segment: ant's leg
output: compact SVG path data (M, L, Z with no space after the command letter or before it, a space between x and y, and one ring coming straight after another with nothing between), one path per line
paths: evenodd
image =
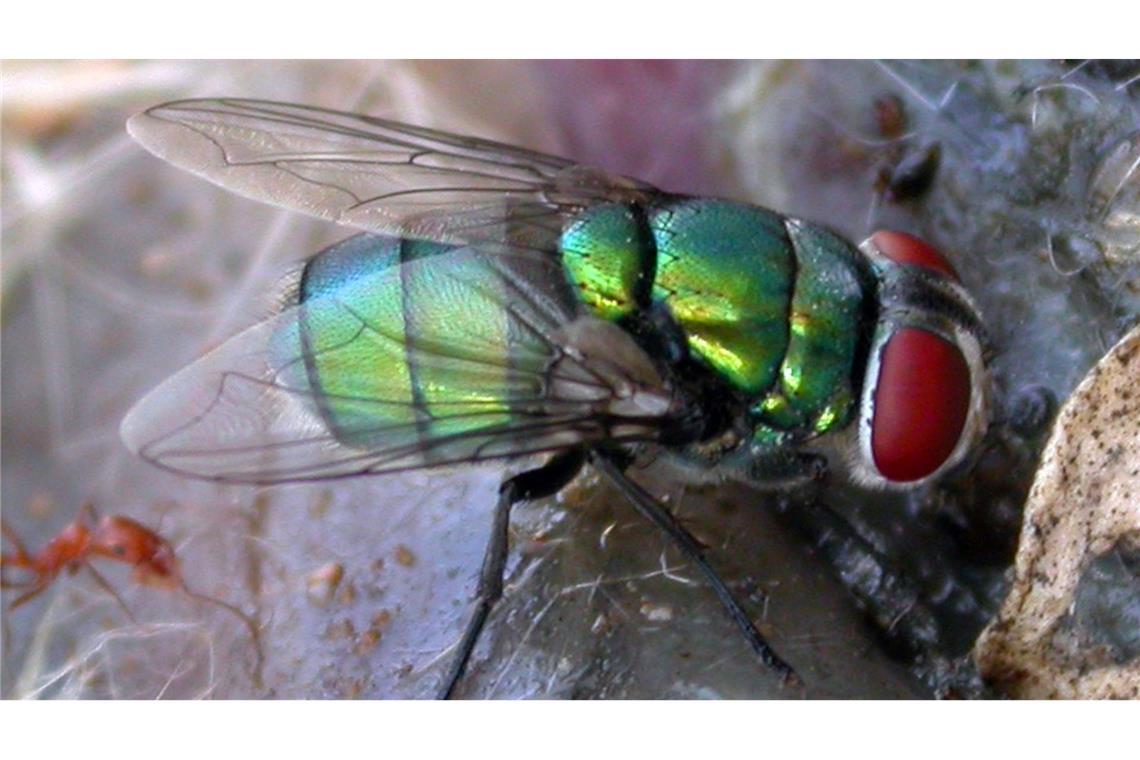
M0 533L11 542L16 551L15 556L3 554L3 558L0 562L0 567L7 564L27 568L32 565L32 561L23 543L17 534L4 522L0 519Z
M36 585L36 581L32 580L25 582L17 582L8 580L1 572L0 574L0 589L14 589L27 588L30 586Z
M17 598L10 604L9 609L14 610L37 596L50 584L50 581L44 581L36 582L30 590Z
M99 585L113 597L134 625L139 625L139 622L130 610L120 595L106 579L100 574L88 563L84 561L83 566L88 570Z
M24 588L29 589L25 593L17 598L8 608L12 610L26 602L31 602L42 590L47 588L54 575L45 575L36 568L35 563L14 530L9 528L7 523L0 520L0 531L16 550L16 555L0 553L0 588ZM25 582L10 581L3 572L7 566L12 566L35 574Z
M7 540L11 542L15 551L15 555L0 553L0 589L31 588L27 592L19 597L11 604L10 609L14 609L38 595L51 581L51 577L45 577L38 571L32 558L28 553L23 543L14 531L4 522L0 520L0 531ZM34 573L34 577L25 582L17 582L9 580L4 574L4 567L13 566Z
M501 485L490 536L485 552L476 593L475 608L463 634L443 685L438 694L439 699L449 699L463 674L488 616L495 603L501 598L503 587L503 575L509 547L509 515L512 504L555 494L574 478L586 460L582 450L575 449L556 455L540 468L521 473L507 480Z
M81 523L85 519L89 521L88 525L93 526L97 523L99 516L98 512L93 502L87 501L82 506L80 510L80 519Z
M186 596L192 599L217 606L229 612L241 620L248 631L255 650L256 659L253 671L253 680L255 688L262 689L262 673L264 665L264 652L259 629L255 620L235 605L220 599L196 592L189 588L183 580L180 585L181 589Z
M614 484L639 512L670 536L685 556L702 570L726 611L764 664L778 673L787 685L799 685L799 679L792 667L779 657L765 640L739 601L704 557L703 547L676 519L672 514L651 495L627 477L620 466L607 454L593 449L591 453L591 464Z

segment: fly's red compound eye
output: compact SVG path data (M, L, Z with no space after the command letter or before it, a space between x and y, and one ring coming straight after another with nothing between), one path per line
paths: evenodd
M969 366L958 347L940 336L920 328L907 327L896 331L883 347L875 390L871 434L871 447L874 463L880 474L889 481L900 482L916 481L932 474L948 460L957 446L970 410L971 382Z
M882 230L871 235L871 242L883 256L898 264L918 266L936 271L958 281L958 274L944 255L932 246L917 238L904 233Z

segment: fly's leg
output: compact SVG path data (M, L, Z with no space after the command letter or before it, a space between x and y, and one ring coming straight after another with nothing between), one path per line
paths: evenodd
M767 452L761 455L752 454L747 464L747 481L761 488L790 490L822 481L828 472L828 463L826 458L820 455L804 453L779 451L781 452Z
M509 548L509 517L512 504L550 496L556 493L572 480L582 467L586 457L581 450L575 449L555 456L542 467L519 474L503 482L500 488L489 540L485 552L476 592L475 606L439 694L438 699L450 699L463 675L477 641L491 610L503 594L503 575Z
M809 500L794 505L795 514L789 516L799 529L806 534L818 551L839 576L850 592L872 617L880 628L893 638L900 639L914 654L929 651L939 642L941 632L936 619L930 610L923 607L917 587L906 577L890 565L887 560L842 517L833 510L816 500Z
M717 573L706 560L703 547L674 517L670 512L651 495L627 477L622 468L609 454L594 450L591 454L591 464L612 482L640 513L668 534L685 556L702 570L729 616L743 634L754 651L765 665L779 674L786 685L798 685L800 681L793 668L777 655L761 634L740 602Z
M917 668L940 696L980 696L983 688L969 662L956 663L941 653L947 634L934 611L915 582L878 551L848 520L817 499L804 499L788 506L785 516L812 544L836 574L860 607L889 641L915 659Z

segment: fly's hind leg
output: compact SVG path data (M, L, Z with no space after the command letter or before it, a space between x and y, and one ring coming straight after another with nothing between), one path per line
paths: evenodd
M476 592L475 606L441 689L438 694L439 699L450 699L463 675L477 641L491 610L501 597L503 589L503 575L509 548L509 519L511 506L516 503L551 496L560 490L576 476L585 461L584 451L576 449L558 454L541 467L521 473L503 482L500 488L489 540L485 552Z
M763 664L779 674L786 685L799 685L800 681L793 668L777 655L761 634L740 602L705 558L703 546L676 519L673 515L650 494L626 476L620 463L610 454L595 450L591 454L591 464L612 482L640 513L664 531L671 538L686 557L701 569L729 616L744 636Z

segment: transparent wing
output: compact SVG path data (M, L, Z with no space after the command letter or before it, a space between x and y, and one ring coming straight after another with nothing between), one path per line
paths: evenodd
M122 437L142 457L162 467L185 474L230 482L265 483L377 473L553 451L589 442L654 440L669 411L670 397L648 364L629 359L642 354L617 327L588 317L575 319L546 283L557 282L552 262L537 257L469 247L362 275L248 329L168 380L136 405L123 422Z
M369 117L311 107L244 99L202 99L178 101L154 107L130 119L128 132L148 150L171 163L243 195L364 230L453 243L508 241L518 245L529 239L527 233L539 233L538 242L531 247L549 247L548 238L562 230L564 217L592 204L608 200L633 200L658 192L649 185L576 165L570 161L512 146Z

